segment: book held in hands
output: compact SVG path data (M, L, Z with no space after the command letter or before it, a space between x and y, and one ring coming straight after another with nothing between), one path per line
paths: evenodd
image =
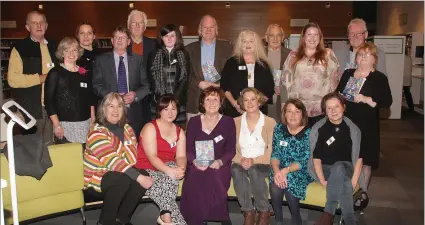
M195 141L196 157L196 161L198 165L203 166L207 166L211 165L214 161L214 144L213 140L206 140L204 141Z
M214 83L220 80L221 78L221 77L214 66L211 61L207 61L206 63L202 65L202 69L204 77L205 80L210 82Z
M358 94L359 94L361 89L363 85L366 80L366 78L360 78L350 77L342 93L343 96L349 101L354 102L354 97Z

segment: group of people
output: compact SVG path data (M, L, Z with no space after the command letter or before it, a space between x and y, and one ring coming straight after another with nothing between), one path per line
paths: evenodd
M47 27L46 16L37 11L27 14L26 26L30 36L16 44L11 53L8 75L9 85L13 88L12 97L37 119L37 129L47 144L77 142L84 145L84 182L86 187L102 194L104 202L98 223L102 225L130 224L131 217L142 196L146 195L156 203L161 211L157 224L200 225L208 221L220 221L224 224L231 224L227 204L227 192L232 181L247 225L268 225L272 208L277 224L283 224L282 204L284 195L288 203L294 224L301 224L300 201L305 199L307 186L314 180L324 186L327 191L325 211L317 225L330 225L339 202L346 225L356 224L353 207L353 192L358 184L365 192L370 181L371 167L377 167L379 162L379 108L390 107L392 99L385 68L384 53L372 43L364 41L368 35L365 22L361 19L353 19L348 26L349 47L332 50L324 47L323 34L317 23L309 23L302 30L298 48L292 51L282 46L284 31L278 24L271 24L266 31L267 46L263 46L262 39L256 32L248 29L241 31L234 45L227 41L218 39L218 22L210 15L202 16L199 26L199 41L184 46L181 32L176 25L168 24L160 28L156 41L144 36L147 20L146 14L134 9L128 16L127 27L119 26L112 32L113 51L97 55L94 44L96 31L90 23L84 22L77 27L75 37L64 37L57 47L44 37ZM199 148L212 148L213 157L208 164L200 163ZM363 80L352 98L340 94L354 81ZM186 111L186 132L175 123L183 106ZM179 180L184 178L179 208L176 202ZM270 194L272 205L267 200ZM259 215L256 222L256 210Z

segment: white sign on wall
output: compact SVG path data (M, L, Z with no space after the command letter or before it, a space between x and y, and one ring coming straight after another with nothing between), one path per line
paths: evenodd
M309 19L290 19L290 27L303 27L309 23Z
M0 27L3 28L15 28L17 27L16 22L17 21L1 21Z
M377 37L375 36L374 40L374 44L382 50L387 54L404 54L404 39L402 38L393 38Z

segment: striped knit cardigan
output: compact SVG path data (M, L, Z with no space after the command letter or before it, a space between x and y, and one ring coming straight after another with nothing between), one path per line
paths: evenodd
M116 136L105 127L98 124L96 124L93 129L89 132L83 156L84 162L84 182L85 188L93 187L96 191L101 192L101 180L104 174L109 171L125 172L129 168L133 166L136 162L137 156L137 140L133 130L127 123L124 127L124 143Z

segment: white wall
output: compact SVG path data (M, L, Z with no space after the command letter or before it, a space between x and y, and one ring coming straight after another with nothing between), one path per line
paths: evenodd
M412 32L424 32L424 1L396 1L392 2L386 1L378 1L377 18L377 35L389 35L404 34ZM407 13L407 24L403 25L400 25L399 15Z

